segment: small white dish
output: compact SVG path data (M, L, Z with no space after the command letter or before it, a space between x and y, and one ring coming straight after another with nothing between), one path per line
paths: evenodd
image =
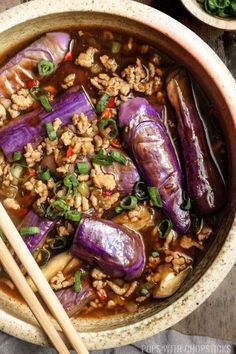
M206 12L197 1L198 0L181 0L182 3L189 12L195 17L201 21L213 27L226 30L228 31L232 31L236 30L236 19L232 18L223 18L211 15Z

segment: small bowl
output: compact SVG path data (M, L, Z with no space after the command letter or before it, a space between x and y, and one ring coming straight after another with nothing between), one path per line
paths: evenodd
M189 12L195 17L201 21L213 27L221 29L228 31L232 31L236 30L236 19L232 18L223 18L216 16L208 14L201 6L202 5L197 2L197 0L181 0L182 3Z

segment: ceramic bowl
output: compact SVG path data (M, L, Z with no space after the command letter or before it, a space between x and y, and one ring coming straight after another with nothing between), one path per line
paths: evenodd
M196 309L216 288L222 281L230 270L234 263L236 251L236 240L235 209L236 179L231 176L236 176L236 161L235 157L236 149L236 92L235 83L231 75L215 53L196 35L181 24L157 10L133 1L124 0L120 1L114 0L35 0L11 9L0 15L0 38L1 56L3 57L20 43L39 35L46 31L66 29L72 26L106 26L116 29L120 29L131 35L138 35L148 42L158 47L183 64L194 74L221 113L221 118L220 122L228 145L230 187L229 192L229 200L224 219L215 239L200 263L196 266L191 277L184 284L179 291L169 298L143 307L137 312L133 314L119 315L103 318L89 319L77 319L73 321L88 349L101 349L120 346L146 338L172 326ZM47 339L39 327L26 305L20 303L1 291L0 296L0 329L12 335L31 342L43 345L48 345Z
M213 16L207 13L197 1L198 0L181 0L182 3L189 12L195 17L201 21L213 27L225 30L230 31L236 30L236 19L234 18L224 18L216 16Z

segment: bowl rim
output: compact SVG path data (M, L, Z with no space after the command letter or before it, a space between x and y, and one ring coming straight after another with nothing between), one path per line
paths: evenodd
M215 85L220 89L231 114L234 119L234 127L236 132L236 86L233 77L219 58L207 44L194 33L183 25L160 11L143 4L129 0L122 0L122 6L115 0L80 0L69 0L65 1L55 0L35 0L10 9L0 15L0 32L3 32L23 22L47 15L66 12L80 12L89 11L113 14L127 18L143 24L171 37L179 44L193 54L195 58L204 58L201 64L204 70L208 72ZM82 338L89 349L102 349L121 346L138 341L156 334L156 333L172 326L188 315L207 299L227 275L235 263L236 241L236 217L233 225L219 253L207 270L192 288L186 292L172 304L168 306L160 312L133 324L113 329L96 332L86 332L80 333ZM48 345L48 341L39 327L16 318L6 311L0 308L0 330L17 337L41 345ZM214 65L209 66L213 61Z
M231 31L236 30L236 19L232 18L223 18L216 16L211 15L202 9L199 3L197 3L197 0L181 0L182 3L187 10L195 17L206 24L213 27L226 30L227 31Z

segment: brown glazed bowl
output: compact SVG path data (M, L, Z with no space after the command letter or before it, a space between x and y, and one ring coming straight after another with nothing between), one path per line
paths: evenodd
M75 319L74 323L86 345L90 349L101 349L120 346L146 338L172 326L196 309L216 288L223 280L234 264L236 251L236 225L235 216L236 182L236 86L232 76L216 54L196 35L181 24L164 14L152 8L130 0L35 0L9 10L0 15L0 45L2 57L20 43L39 35L44 32L69 28L73 26L107 26L114 29L120 29L131 35L138 35L148 42L156 46L183 64L192 72L203 87L221 114L220 123L224 133L227 144L229 161L229 184L227 212L214 240L204 257L194 269L192 276L188 278L180 289L171 297L140 308L138 312L131 314L122 314L105 318ZM38 325L27 306L11 298L0 290L0 329L12 335L31 342L43 345L48 345L48 340Z

